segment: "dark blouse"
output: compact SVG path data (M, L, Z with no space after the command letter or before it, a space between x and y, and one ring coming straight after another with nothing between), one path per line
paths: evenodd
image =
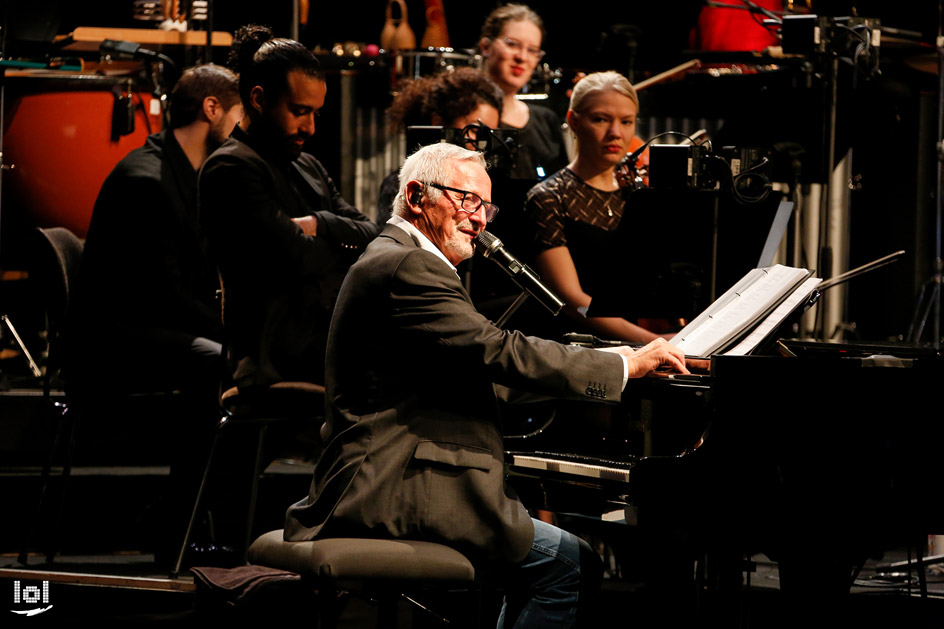
M512 178L523 179L541 180L566 166L568 161L562 133L560 117L553 110L528 102L529 122L522 128L501 124L502 128L518 130L518 152L516 168L511 173Z
M625 204L621 191L604 191L591 187L570 170L564 168L531 189L527 195L526 212L534 227L533 255L552 248L567 246L572 257L584 292L592 296L595 290L597 271L604 265L603 257L608 254L615 232L623 215Z

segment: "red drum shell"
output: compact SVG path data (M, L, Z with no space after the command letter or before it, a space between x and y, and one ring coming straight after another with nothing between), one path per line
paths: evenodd
M84 238L98 192L105 178L119 161L132 150L143 145L148 134L161 130L161 116L150 114L152 97L149 90L132 84L130 90L135 107L134 131L115 141L111 140L113 112L116 100L113 89L125 95L129 93L129 78L92 75L30 76L7 77L5 123L3 143L5 165L10 168L4 172L4 201L13 202L4 209L19 208L38 227L63 226Z

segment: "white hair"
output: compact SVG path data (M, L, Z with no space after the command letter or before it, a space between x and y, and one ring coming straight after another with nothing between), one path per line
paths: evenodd
M400 169L399 180L399 190L393 202L393 212L404 218L409 218L409 208L406 197L406 185L411 181L426 182L444 184L451 172L453 161L469 161L479 164L483 169L487 167L483 154L448 143L438 143L422 147L407 158ZM425 192L433 203L437 202L442 194L438 188L428 187Z

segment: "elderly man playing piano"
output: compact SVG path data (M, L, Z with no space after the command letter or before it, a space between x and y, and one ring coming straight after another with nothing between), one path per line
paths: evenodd
M663 339L635 351L624 347L600 350L576 348L499 329L475 310L456 273L455 266L473 255L475 238L498 210L489 200L492 186L481 155L452 145L438 144L421 148L403 163L393 217L345 278L332 320L326 358L327 416L325 427L326 449L317 466L309 496L288 508L285 538L293 541L336 536L421 539L448 545L466 554L484 573L499 574L508 591L498 626L570 627L579 620L586 587L599 577L599 561L586 543L571 534L530 517L504 479L502 437L493 384L543 395L618 402L626 381L660 367L685 373L684 356Z

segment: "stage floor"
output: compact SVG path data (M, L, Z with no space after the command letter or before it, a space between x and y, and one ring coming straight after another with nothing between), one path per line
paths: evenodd
M318 601L313 597L302 605L302 596L286 591L270 596L259 596L236 608L219 605L196 587L192 574L170 579L156 567L150 554L121 553L108 555L62 556L49 565L39 557L31 557L27 566L19 565L14 556L0 556L0 588L9 592L48 582L47 595L49 610L44 614L49 621L114 620L133 625L184 624L240 618L283 619L315 620L311 611ZM645 589L635 583L606 580L595 604L598 623L637 627L693 626L774 629L790 626L784 619L795 614L780 591L777 566L761 554L752 558L757 565L749 584L738 592L736 602L722 605L709 594L703 596L698 606L681 616L678 609L653 609ZM887 552L881 561L868 561L840 610L843 627L940 627L944 621L944 577L934 569L927 571L928 598L919 598L917 579L913 574L910 583L903 572L881 575L883 565L905 559L904 550ZM432 610L432 614L417 609L402 600L400 606L401 626L428 627L444 626L469 627L471 614L462 613L446 626L435 618L441 613L447 616L473 603L457 594L444 597L428 592L419 594L419 599ZM371 604L355 596L350 596L341 619L340 627L370 627L375 610ZM497 612L500 594L486 593L484 618ZM818 609L804 609L801 614L814 623L820 618ZM25 622L39 618L12 618ZM482 626L493 626L490 617Z
M76 621L115 620L131 625L204 623L207 619L226 620L291 618L312 623L317 602L308 592L272 593L235 608L207 602L188 573L174 580L155 561L152 549L157 532L148 520L160 506L160 496L169 479L163 441L153 438L161 426L112 424L85 427L64 513L58 557L49 565L38 552L47 538L50 518L34 519L38 477L50 422L36 414L40 399L34 389L0 392L0 495L4 495L4 517L0 519L0 597L7 601L4 621L36 622L37 618L13 615L28 596L44 597L37 608L53 606L42 615L60 625ZM708 592L676 591L679 607L655 602L648 589L636 582L606 579L594 606L597 616L593 627L603 623L636 627L698 626L711 627L795 628L797 618L822 619L815 606L801 608L781 591L777 564L757 554L749 582L725 598ZM882 570L883 566L908 559L906 548L887 550L882 558L868 561L844 601L835 611L842 620L830 626L855 627L944 627L944 577L935 565L927 570L927 599L920 598L917 576L901 568ZM307 492L312 465L289 460L269 467L260 489L256 533L280 527L285 508ZM454 617L450 627L471 627L470 598L452 594L445 599L427 592L422 600L437 614ZM352 595L340 622L342 627L371 626L374 610L370 604ZM418 611L401 601L402 626L442 627L434 614ZM487 592L483 598L488 627L500 604L500 593ZM33 539L27 566L17 563L17 554L29 535ZM815 565L808 576L815 578Z

